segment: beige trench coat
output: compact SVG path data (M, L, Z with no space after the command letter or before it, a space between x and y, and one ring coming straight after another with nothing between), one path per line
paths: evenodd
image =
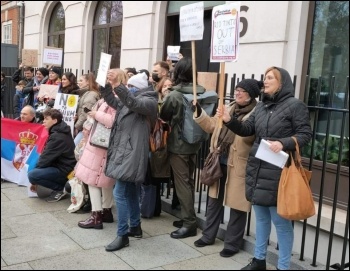
M227 165L227 175L224 199L223 205L227 206L234 209L249 212L251 208L251 204L246 200L245 193L245 183L246 165L248 160L249 152L255 139L255 136L243 137L236 135L234 141L230 147ZM197 118L193 119L199 124L202 129L208 133L212 133L210 145L211 152L217 145L220 130L218 127L218 117L209 117L203 109L201 115ZM219 188L219 182L217 182L210 187L209 192L209 196L213 198L218 198ZM229 111L236 104L233 102L228 105ZM243 121L247 119L254 109L244 117Z

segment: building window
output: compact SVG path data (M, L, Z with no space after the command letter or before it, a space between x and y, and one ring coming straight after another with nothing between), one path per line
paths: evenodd
M308 70L308 74L310 78L308 102L309 105L314 106L319 94L320 106L330 108L346 108L346 96L349 72L349 1L316 1L312 35L310 56ZM343 118L343 113L339 112L332 112L330 118L330 134L338 138L341 133L341 122ZM320 138L326 134L328 114L327 110L320 110L318 117L317 134ZM346 120L345 136L349 138L349 116L347 113ZM331 96L331 89L335 90ZM311 112L311 116L314 117L314 112ZM321 76L322 80L318 81Z
M4 22L2 25L2 43L11 44L12 44L12 21L7 21L9 22Z
M101 52L107 53L112 55L111 68L119 68L120 64L121 44L122 31L123 13L122 1L103 1L98 4L94 18L93 33L93 45L92 64L91 71L97 71L100 59Z
M51 16L49 25L48 42L48 46L65 49L64 48L65 32L65 13L63 7L61 3L58 3L55 7L53 11Z

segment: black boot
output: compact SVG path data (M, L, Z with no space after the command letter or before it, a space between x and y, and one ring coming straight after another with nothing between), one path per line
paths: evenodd
M134 227L130 227L128 233L128 235L129 237L142 238L143 233L141 227L141 222L138 226Z
M261 260L254 258L253 258L251 262L248 265L241 269L242 270L266 270L266 260Z
M129 239L127 235L123 235L125 236L117 236L117 238L111 243L105 247L105 250L110 252L111 251L116 251L128 246L129 244Z
M103 222L106 223L113 223L114 221L114 220L111 208L103 208L102 219Z

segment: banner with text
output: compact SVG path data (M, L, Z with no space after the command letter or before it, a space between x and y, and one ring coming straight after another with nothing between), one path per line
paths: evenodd
M240 5L240 1L235 3L231 3L214 7L212 13L211 56L210 58L211 62L233 62L237 61L238 57L239 41L239 27L240 21L239 17Z
M179 20L180 32L180 42L199 40L203 40L204 24L204 7L203 2L200 2L180 7L180 16Z
M46 65L52 65L61 67L62 63L63 52L62 48L49 47L45 47L43 51L43 64Z
M74 120L75 118L78 101L79 96L77 95L58 93L55 100L54 108L59 110L62 112L63 116L63 120L69 125L71 129L72 135L74 138Z

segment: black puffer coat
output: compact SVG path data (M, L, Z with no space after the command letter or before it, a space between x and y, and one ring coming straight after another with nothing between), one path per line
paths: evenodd
M232 118L231 122L225 123L227 127L240 136L249 136L255 134L256 139L249 155L246 174L246 198L253 204L265 206L277 206L277 195L280 176L282 170L278 167L263 161L255 157L261 139L276 141L277 140L282 143L284 151L295 151L295 143L291 137L295 136L300 147L306 145L311 138L312 134L310 123L308 110L305 104L294 97L294 88L290 76L287 71L281 68L276 68L281 72L282 78L282 89L271 98L264 96L262 102L258 103L255 110L249 118L243 124Z

